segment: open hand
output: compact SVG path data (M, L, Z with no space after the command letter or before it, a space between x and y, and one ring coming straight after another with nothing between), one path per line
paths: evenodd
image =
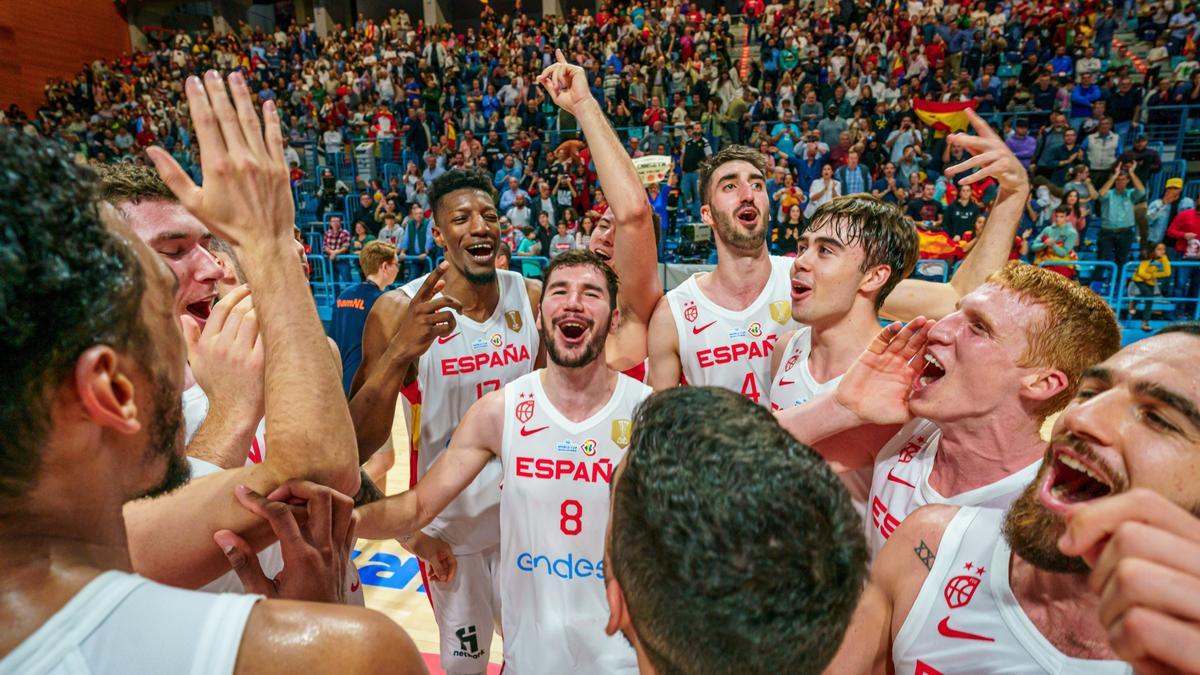
M1002 190L1011 192L1029 188L1028 173L1019 160L998 134L972 109L966 109L965 113L977 135L973 136L965 133L950 134L946 141L953 146L961 147L973 156L969 159L947 168L944 172L948 179L974 168L979 168L976 172L958 181L959 186L967 186L989 178L995 179Z
M919 315L902 327L898 322L892 323L882 331L844 375L835 392L835 401L851 412L864 424L902 424L908 422L912 416L907 405L913 382L924 365L923 355L929 332L935 322Z

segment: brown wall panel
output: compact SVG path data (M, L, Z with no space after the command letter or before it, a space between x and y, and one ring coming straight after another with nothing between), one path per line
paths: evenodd
M130 49L130 38L127 24L118 12L113 0L0 0L0 105L6 108L15 101L31 116L43 99L43 86L49 78L69 78L80 72L84 64L97 59L114 59Z

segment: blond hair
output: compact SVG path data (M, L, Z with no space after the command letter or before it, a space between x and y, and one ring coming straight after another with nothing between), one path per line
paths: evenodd
M174 194L154 169L128 162L99 166L100 184L100 197L116 207L126 202L137 204L144 200L160 200L174 203L178 201Z
M1061 392L1043 402L1036 411L1042 420L1063 409L1076 393L1083 371L1115 354L1121 347L1120 330L1115 314L1106 301L1091 290L1053 271L1016 261L1012 261L989 277L988 282L1014 291L1025 301L1039 305L1044 309L1045 316L1026 331L1027 347L1018 364L1022 367L1049 367L1062 371L1068 377L1068 386Z
M359 253L359 262L365 276L374 275L384 263L396 261L396 247L387 241L374 240L366 244Z

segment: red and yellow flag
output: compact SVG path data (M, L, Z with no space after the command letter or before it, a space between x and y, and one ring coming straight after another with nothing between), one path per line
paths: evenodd
M952 133L961 131L968 127L970 123L964 111L968 109L975 109L978 102L974 99L964 102L942 102L919 99L914 99L913 108L919 119L926 123L936 131L943 133Z

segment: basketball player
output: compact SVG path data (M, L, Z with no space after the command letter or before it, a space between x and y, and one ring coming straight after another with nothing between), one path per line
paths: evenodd
M835 391L821 394L805 405L780 412L776 417L802 442L812 443L827 459L851 470L874 467L865 525L869 550L874 556L902 520L917 507L931 503L1007 507L1037 472L1044 444L1038 432L1046 418L1064 407L1077 388L1082 371L1119 349L1119 329L1111 308L1091 291L1043 268L1012 262L991 277L989 282L964 298L959 309L935 325L919 317L899 331L897 323L884 330L843 377Z
M769 209L762 155L744 146L726 146L702 167L700 188L702 199L701 218L713 228L719 261L714 272L694 275L659 301L650 325L650 384L658 390L682 383L717 385L739 392L764 406L769 405L770 359L780 335L799 326L787 311L791 292L803 294L806 289L792 284L790 258L768 256L765 238ZM989 217L997 237L980 243L984 250L974 250L947 285L904 279L880 310L884 316L906 320L920 314L941 318L953 311L957 301L980 284L1007 259L1009 247L1027 198L1028 184L1007 159L1011 152L980 117L968 114L978 135L954 134L946 142L964 147L977 155L957 166L966 168L985 167L962 181L965 185L995 176L1001 183L1001 191Z
M772 351L770 401L773 412L803 404L818 394L834 390L847 369L878 335L879 310L900 282L911 274L919 255L915 228L899 209L869 197L848 195L821 206L813 215L802 234L792 266L792 318L802 326L798 330L781 335L779 343L785 347ZM978 138L966 137L975 144L972 151L985 160L972 180L995 177L1002 195L1020 195L1028 192L1027 172L1001 138L981 123ZM863 516L871 481L871 466L854 471L835 466ZM995 206L1001 217L1012 206L1012 197L1002 196Z
M587 143L608 207L597 221L587 247L610 264L620 279L622 291L617 299L622 321L611 331L606 351L609 366L640 381L644 379L648 326L655 307L662 295L662 286L657 267L658 259L651 208L645 190L631 159L610 125L602 108L592 95L583 69L567 62L561 51L556 51L557 62L544 70L538 79L553 101L576 119Z
M454 170L437 178L430 189L434 239L445 251L445 260L432 272L380 297L368 317L363 334L363 361L352 388L351 411L355 421L361 460L367 458L388 440L397 401L403 388L404 412L412 440L411 479L414 483L429 472L471 404L535 369L535 359L541 359L535 319L542 284L493 267L499 240L498 214L491 178L476 170ZM499 591L494 580L500 565L499 515L501 468L493 461L426 529L423 535L450 546L458 563L454 584L426 583L441 636L441 666L450 673L482 673L486 668L493 628L499 615ZM459 634L470 629L476 636L477 649L461 649ZM418 541L422 550L430 542ZM419 547L408 541L415 554Z
M607 367L605 350L610 327L619 321L617 276L595 253L577 250L558 255L547 270L538 327L550 358L547 366L489 393L474 404L459 425L442 459L409 491L360 509L360 536L384 539L408 534L429 522L497 459L503 467L499 532L502 544L496 587L503 612L505 670L517 673L636 673L636 657L626 642L605 634L604 539L608 516L610 471L619 463L630 440L630 424L635 407L651 393L648 387Z
M0 611L0 672L226 673L309 668L337 652L339 668L421 670L419 655L405 633L380 614L354 608L192 592L165 587L133 574L121 508L125 501L170 490L188 477L180 430L184 350L169 268L108 209L101 216L93 177L55 143L0 129L0 191L7 234L0 293L6 300L0 411L6 432L0 446L4 469L0 526L7 544L0 552L0 584L7 599ZM204 188L196 188L163 150L154 154L200 219L235 243L258 292L257 310L268 345L267 371L277 395L268 400L268 418L299 414L291 424L276 424L278 442L324 457L328 445L354 452L348 413L336 411L337 380L301 272L282 258L293 215L275 107L266 104L267 140L264 144L244 79L231 78L241 123L217 75L207 79L214 100L211 106L198 78L189 78L186 89L206 162ZM259 466L223 472L163 498L175 502L201 496L185 516L205 529L215 515L240 507L233 488L244 484L241 495L268 494L283 482ZM338 562L336 550L345 545L346 534L327 530L323 547L309 547L321 564ZM358 474L350 462L333 471L315 467L312 476L352 489ZM154 533L166 548L198 529L181 520ZM304 483L289 483L288 496L331 501L331 491ZM295 574L281 581L327 585L339 575ZM282 503L258 503L272 519L293 516ZM339 498L331 522L349 525L348 504ZM226 521L207 533L210 548L223 557L211 538L231 523ZM351 640L370 640L348 654L342 645Z
M819 673L836 652L864 584L866 553L859 522L837 481L816 453L794 441L761 407L736 394L714 387L683 387L656 393L637 410L631 446L613 475L612 515L607 536L605 581L611 613L607 631L621 630L638 652L640 673L725 674L740 673Z
M1139 487L1179 506L1183 519L1166 526L1177 532L1196 528L1182 509L1196 513L1200 487L1192 477L1200 474L1200 382L1194 375L1194 364L1200 356L1200 338L1193 327L1138 341L1084 372L1078 393L1058 418L1040 470L1009 510L940 505L921 508L900 525L875 562L871 580L833 668L838 672L868 672L890 661L896 672L977 672L1127 673L1131 667L1113 660L1135 642L1155 644L1155 652L1133 651L1138 672L1172 672L1196 652L1194 623L1189 642L1186 622L1195 622L1194 585L1177 573L1152 576L1163 567L1195 570L1194 543L1167 550L1159 533L1134 524L1113 528L1111 511L1128 511ZM1123 626L1113 622L1126 608L1112 600L1129 591L1154 599L1146 609L1132 607ZM1157 552L1144 564L1115 564L1120 550L1132 545ZM1147 628L1163 631L1147 640Z

